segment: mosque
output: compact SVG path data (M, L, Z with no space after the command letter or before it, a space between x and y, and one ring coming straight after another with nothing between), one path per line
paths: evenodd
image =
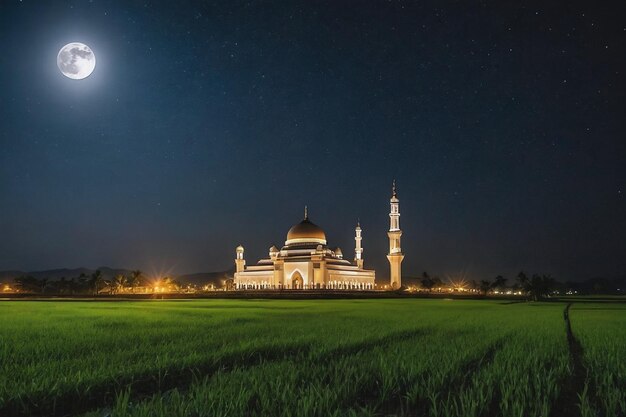
M244 249L241 245L236 248L234 287L239 290L279 290L284 289L299 290L316 289L339 290L375 290L375 271L364 268L362 241L362 230L358 222L355 231L355 256L352 262L344 258L340 247L332 248L328 246L324 230L312 222L305 206L304 219L288 231L284 246L280 249L273 245L269 250L269 257L258 261L256 265L247 266L244 257ZM399 202L394 181L390 203L390 227L388 232L389 244L389 252L387 256L390 266L390 279L388 288L397 289L401 287L401 263L404 258L400 243L402 233L399 222Z

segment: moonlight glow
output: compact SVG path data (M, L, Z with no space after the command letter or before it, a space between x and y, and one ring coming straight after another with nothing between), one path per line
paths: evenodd
M78 80L86 78L92 73L95 68L96 62L95 55L91 49L85 44L77 42L73 42L66 45L60 50L57 56L57 65L60 70L66 77Z

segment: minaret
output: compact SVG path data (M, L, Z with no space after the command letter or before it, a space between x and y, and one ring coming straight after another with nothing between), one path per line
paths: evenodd
M361 244L362 238L361 236L362 230L360 226L360 221L358 221L355 230L355 243L356 241L355 249L355 256L354 260L357 265L359 269L363 269L363 259L362 255L363 251Z
M244 249L242 245L239 245L236 249L236 257L235 261L236 267L236 272L240 272L244 271L245 266L244 253Z
M401 238L402 232L400 228L399 217L400 217L399 208L399 200L397 196L395 180L393 180L392 195L390 201L390 228L388 232L389 244L389 253L387 257L390 264L390 285L392 289L397 289L402 286L401 279L401 264L404 258L401 248Z

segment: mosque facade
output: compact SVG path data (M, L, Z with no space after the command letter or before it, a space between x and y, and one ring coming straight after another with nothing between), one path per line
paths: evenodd
M375 280L375 271L364 267L362 240L362 230L358 222L355 228L355 242L354 257L352 261L344 258L342 250L337 247L333 248L328 245L324 230L312 222L305 206L304 219L290 228L287 234L285 242L281 249L273 245L269 250L268 257L260 260L255 265L247 266L244 254L244 247L240 245L236 249L234 284L235 289L242 290L371 290L376 289ZM399 222L399 203L394 182L390 206L389 252L387 256L390 264L390 276L388 288L397 289L401 287L401 263L404 258L400 244L401 232Z

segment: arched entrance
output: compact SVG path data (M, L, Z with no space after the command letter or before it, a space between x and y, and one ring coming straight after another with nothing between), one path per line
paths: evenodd
M304 282L301 273L297 271L293 273L291 281L291 288L294 289L303 289Z

